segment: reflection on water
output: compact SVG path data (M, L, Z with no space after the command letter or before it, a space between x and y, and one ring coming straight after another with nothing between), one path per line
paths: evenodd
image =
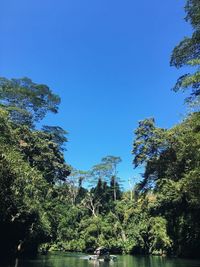
M67 253L50 253L45 256L39 256L36 258L27 260L17 259L10 263L0 263L0 267L200 267L200 261L179 259L172 259L165 257L152 257L132 256L128 255L124 256L118 256L116 261L106 262L101 262L97 261L89 260L83 254Z

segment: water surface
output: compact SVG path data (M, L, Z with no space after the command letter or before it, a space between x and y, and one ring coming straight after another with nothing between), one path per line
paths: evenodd
M128 255L122 256L117 256L117 261L111 262L101 262L89 261L86 257L86 255L74 253L64 253L59 252L55 253L50 253L45 256L39 256L36 258L25 260L17 259L9 263L4 263L0 264L0 267L200 267L200 261L196 260L176 259L169 258L165 257L159 257L153 256L155 257L133 256Z

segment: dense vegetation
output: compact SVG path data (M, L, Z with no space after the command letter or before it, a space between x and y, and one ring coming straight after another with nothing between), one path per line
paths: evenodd
M74 169L65 162L64 153L67 132L58 126L44 126L38 129L38 122L42 120L48 112L57 113L60 100L46 85L37 84L26 78L9 80L5 78L0 78L0 233L1 238L0 249L2 255L28 254L36 252L39 245L53 249L74 250L85 251L100 246L105 246L118 253L166 254L184 256L198 256L200 245L200 116L199 110L200 80L199 66L200 62L200 7L199 0L188 0L186 4L186 20L192 24L193 30L192 36L185 39L174 49L170 63L177 68L190 65L195 68L194 73L186 74L180 77L175 86L174 91L191 89L186 101L194 106L194 110L179 124L170 129L157 128L153 118L141 121L135 131L132 153L134 167L143 166L144 170L142 180L127 192L121 192L117 168L121 161L120 157L106 156L100 162L87 172Z

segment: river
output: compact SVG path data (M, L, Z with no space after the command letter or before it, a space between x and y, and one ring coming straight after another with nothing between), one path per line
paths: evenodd
M200 260L194 260L178 259L163 257L151 256L153 257L135 256L125 255L121 256L117 256L117 260L113 262L98 262L88 260L85 255L76 253L77 254L71 253L63 253L59 252L57 253L50 253L45 256L38 256L37 258L29 259L17 259L12 262L8 263L0 263L0 267L99 267L142 267L200 267Z

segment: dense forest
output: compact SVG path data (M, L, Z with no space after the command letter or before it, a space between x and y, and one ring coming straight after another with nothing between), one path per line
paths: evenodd
M193 71L181 76L173 88L174 92L181 91L187 92L186 103L190 108L190 113L184 118L182 122L169 129L156 127L154 118L140 120L138 127L135 131L132 150L134 169L141 165L144 170L141 181L127 192L122 191L118 174L118 165L121 161L120 157L110 155L106 156L89 171L77 170L65 162L64 155L67 139L67 132L59 126L41 125L41 121L48 112L57 113L60 101L59 96L55 95L47 85L38 84L27 78L17 79L0 78L0 230L0 250L2 255L31 254L36 253L39 248L75 251L88 251L94 249L98 246L105 246L115 253L122 253L168 255L191 257L196 257L200 255L200 116L199 108L200 86L200 0L187 0L185 8L187 21L192 25L193 32L191 36L183 39L174 49L171 58L171 66Z

